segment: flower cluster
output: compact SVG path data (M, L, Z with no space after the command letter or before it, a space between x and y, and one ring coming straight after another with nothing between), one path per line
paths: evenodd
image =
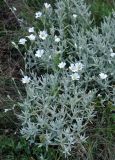
M74 72L71 76L73 80L79 80L80 79L80 75L77 73L83 69L83 64L80 62L76 62L78 63L72 64L70 65L69 69L73 72ZM76 73L75 74L75 72L76 72Z

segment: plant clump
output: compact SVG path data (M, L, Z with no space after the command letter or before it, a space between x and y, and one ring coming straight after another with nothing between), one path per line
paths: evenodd
M18 44L14 44L18 49L22 47L25 51L24 57L25 63L25 73L23 73L22 83L25 83L26 93L26 97L22 103L20 103L22 113L19 117L22 123L21 134L32 143L38 145L39 147L44 146L48 149L49 146L57 146L67 157L78 143L81 145L86 142L88 137L85 135L85 131L92 119L96 115L95 110L96 99L99 94L101 96L100 100L103 107L106 107L109 101L115 106L115 100L114 98L115 92L115 35L114 31L115 25L115 11L110 16L106 17L102 23L100 28L95 27L91 27L93 22L91 19L91 14L84 0L61 0L56 2L54 7L50 6L52 5L45 2L42 10L38 10L34 15L35 21L34 25L27 28L23 26L27 33L25 37L21 37Z

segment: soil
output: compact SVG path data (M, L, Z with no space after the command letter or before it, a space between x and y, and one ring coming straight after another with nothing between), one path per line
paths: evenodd
M13 77L20 88L24 87L22 85L21 87L20 79L21 75L20 74L20 69L22 69L23 64L22 66L23 61L21 56L16 49L11 46L11 40L13 40L16 35L17 37L18 31L19 33L20 26L17 20L14 15L9 8L5 3L1 1L0 4L0 134L6 134L13 131L15 132L17 128L17 123L18 121L16 117L13 113L13 111L4 112L6 108L7 109L11 109L16 101L19 100L19 96L12 80ZM15 0L13 1L10 0L8 4L11 6L11 3L13 6ZM11 97L12 100L11 100L7 97Z

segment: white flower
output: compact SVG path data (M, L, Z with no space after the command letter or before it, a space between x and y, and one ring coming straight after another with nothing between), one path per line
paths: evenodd
M80 79L80 75L77 73L73 73L71 76L72 80L79 80Z
M27 40L25 38L21 38L19 41L19 45L20 44L24 45Z
M25 83L29 83L31 79L29 78L31 77L25 76L22 78L22 83L27 84Z
M113 58L115 56L115 52L114 54L112 47L110 50L111 54L110 56Z
M101 97L101 94L98 94L97 97Z
M111 57L114 57L115 55L114 51L112 54L111 52Z
M77 18L77 15L75 14L73 14L73 18Z
M29 34L30 33L33 33L34 31L34 27L32 27L28 29Z
M14 7L12 7L13 12L14 11L16 11L18 10Z
M42 38L40 39L45 40L46 39L48 35L46 31L40 31L39 34L39 38Z
M77 66L78 64L78 69L79 71L82 70L84 65L80 62L76 63Z
M72 72L77 72L78 70L77 68L76 70L76 65L75 64L71 64L69 68Z
M59 37L55 35L55 42L60 42L60 38Z
M101 73L99 75L101 79L106 79L107 78L107 74Z
M44 51L43 49L38 49L36 52L35 56L39 58L43 55Z
M72 72L77 72L82 70L83 66L84 65L80 62L75 63L77 64L71 64L69 68Z
M62 63L59 63L58 67L61 69L65 67L66 63L64 62L60 62Z
M42 12L39 11L35 13L35 17L36 19L41 17L42 16Z
M32 41L34 41L36 37L36 36L32 34L28 36L27 37Z
M51 4L45 3L44 4L45 8L47 9L51 7Z

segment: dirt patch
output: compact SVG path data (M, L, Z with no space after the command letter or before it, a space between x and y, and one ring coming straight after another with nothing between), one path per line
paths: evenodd
M14 103L16 104L19 100L19 96L15 86L12 80L13 77L16 81L16 83L19 88L19 90L23 90L23 86L21 84L20 80L21 76L20 73L20 69L22 69L23 65L23 60L21 56L16 49L11 46L11 40L15 39L14 38L19 36L20 25L19 24L14 14L12 13L7 4L6 5L3 1L1 2L0 3L0 134L8 134L13 131L15 131L18 126L17 127L17 122L18 122L13 110L6 112L5 113L5 109L10 109L13 107ZM14 1L9 1L10 5L14 6L13 5ZM12 100L9 99L10 96ZM17 2L16 0L15 3Z

